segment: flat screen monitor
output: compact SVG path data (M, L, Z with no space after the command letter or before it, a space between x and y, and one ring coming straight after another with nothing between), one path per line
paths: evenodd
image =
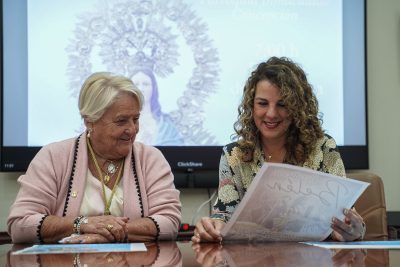
M85 129L77 107L79 89L87 76L96 71L109 71L132 78L145 95L146 99L141 119L141 130L136 140L158 147L164 154L175 173L217 173L222 146L232 141L233 128L246 79L257 64L273 56L285 56L300 64L305 71L318 99L325 131L337 141L347 169L368 169L366 93L365 0L319 0L289 1L273 0L266 1L218 0L56 0L2 0L2 76L1 171L25 171L33 157L43 145L78 135Z

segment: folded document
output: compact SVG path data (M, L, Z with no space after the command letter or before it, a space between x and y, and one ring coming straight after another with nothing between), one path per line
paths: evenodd
M344 217L343 208L351 208L359 197L369 184L364 182L345 178L305 168L287 164L271 163L264 163L228 222L221 232L224 241L245 241L252 242L275 241L321 241L327 238L332 231L330 226L333 215L343 221Z

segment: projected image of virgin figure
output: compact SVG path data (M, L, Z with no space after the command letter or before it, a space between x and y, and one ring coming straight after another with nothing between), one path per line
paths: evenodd
M149 144L166 145L180 145L184 143L183 137L178 130L176 124L171 117L171 116L166 113L162 112L159 97L157 82L153 72L144 68L135 70L131 77L132 80L139 89L143 92L144 98L144 105L141 112L140 123L140 129L136 139L138 141Z
M355 131L347 131L349 124L344 112L344 96L354 92L344 88L365 89L361 80L345 79L343 67L354 60L343 56L349 47L344 45L344 34L343 13L348 1L250 1L236 0L222 1L176 0L43 0L39 1L23 1L18 14L28 20L9 32L18 33L20 42L6 47L18 52L8 53L12 70L27 66L25 80L16 80L22 91L28 93L26 106L24 98L16 97L22 107L26 107L27 137L21 136L21 142L28 142L28 146L40 146L81 133L84 129L81 117L76 108L78 93L83 82L93 72L108 71L132 78L144 92L146 84L140 85L140 79L150 79L152 86L151 94L147 94L140 121L140 130L137 141L156 146L221 146L231 142L234 137L233 125L237 118L237 108L242 96L243 86L255 66L273 56L291 58L301 64L309 75L319 102L324 121L324 127L340 146L345 144L345 136L359 144L364 144L363 137L352 137L366 127L355 127ZM4 137L16 146L15 137L12 131ZM20 61L12 60L14 53L22 52ZM318 44L310 46L309 40L318 40ZM356 115L362 105L354 105ZM321 69L321 57L327 63ZM13 87L10 78L5 82ZM42 129L47 129L48 134L43 135Z
M136 85L144 94L145 100L139 123L139 131L136 140L150 145L170 146L179 145L217 145L217 141L204 124L205 119L204 104L216 91L219 73L219 62L218 51L213 46L212 40L208 37L207 26L188 5L181 1L149 0L119 0L115 1L98 1L96 8L78 15L76 29L66 49L68 56L67 76L73 96L79 89L79 84L94 71L109 71L130 77ZM160 81L164 81L170 76L180 80L181 87L161 85ZM180 69L183 60L186 67L189 61L191 68Z

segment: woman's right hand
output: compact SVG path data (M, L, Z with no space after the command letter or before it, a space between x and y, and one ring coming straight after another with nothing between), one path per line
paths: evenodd
M81 224L80 229L82 234L98 234L106 238L110 242L123 242L127 236L127 224L130 218L124 217L117 217L110 215L106 215L102 216L98 216L88 217L88 224Z
M226 223L223 221L219 219L215 219L207 217L203 217L196 225L194 232L194 236L191 239L193 243L208 242L220 242L222 241L222 237L220 231L225 225Z

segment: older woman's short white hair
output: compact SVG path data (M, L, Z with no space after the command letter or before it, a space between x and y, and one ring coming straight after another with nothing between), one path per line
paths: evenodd
M143 94L134 84L129 78L108 72L96 72L88 77L82 86L79 97L79 109L82 118L89 122L95 122L103 116L106 111L114 102L118 97L124 94L130 94L136 97L139 103L140 110L142 109L143 101Z

